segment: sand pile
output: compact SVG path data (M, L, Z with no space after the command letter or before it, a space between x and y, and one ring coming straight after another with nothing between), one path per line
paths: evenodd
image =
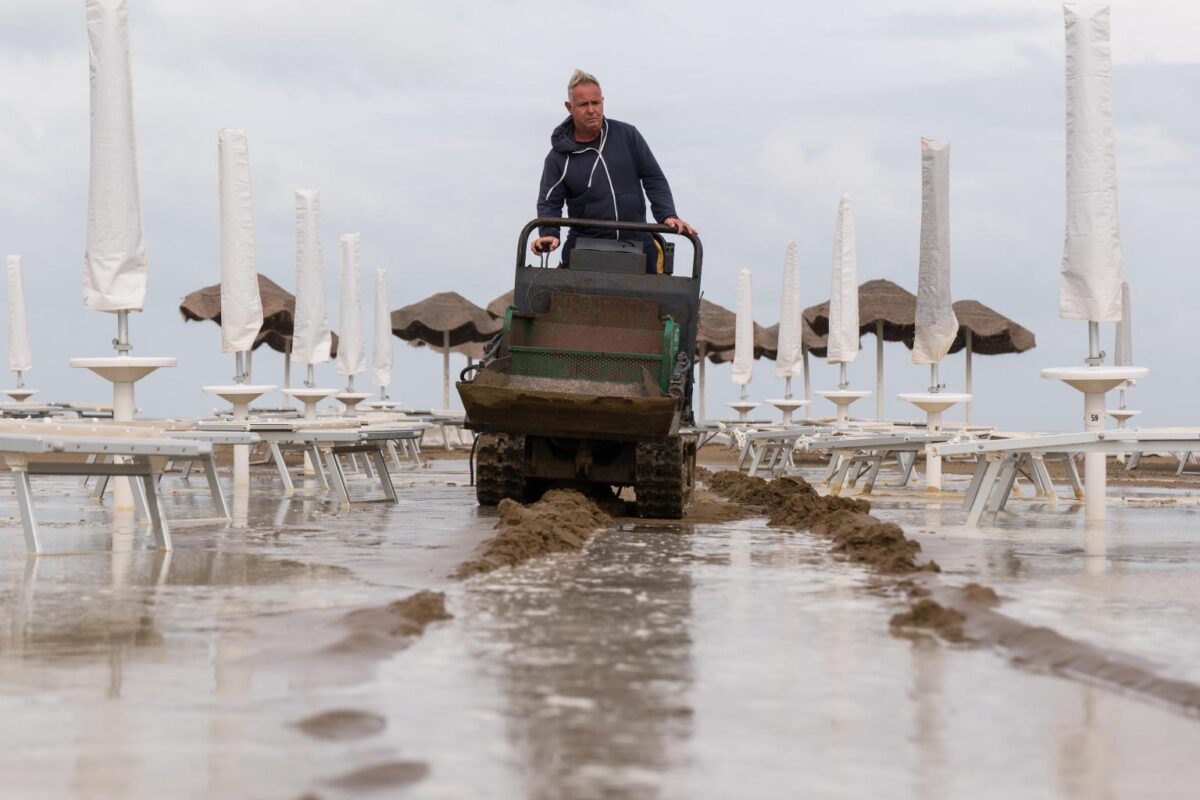
M965 639L962 625L966 618L965 614L954 608L948 608L929 598L923 598L913 604L907 612L898 613L891 618L890 625L894 632L905 633L918 629L935 632L949 642L963 642Z
M917 571L939 572L940 568L933 560L923 565L917 565L916 556L921 550L919 543L906 537L900 526L884 522L871 515L842 509L826 515L810 528L813 534L833 539L832 551L849 561L868 565L880 572L888 574L902 574Z
M372 712L352 709L339 709L319 713L296 722L294 726L307 735L319 739L334 741L342 741L360 739L379 734L387 727L385 718Z
M899 527L869 515L870 505L866 500L821 495L801 477L783 477L768 481L732 470L713 474L708 486L732 502L765 507L769 514L769 524L776 527L806 528L833 541L832 551L849 561L866 564L885 574L901 574L920 570L939 571L935 562L918 566L916 559L920 544L907 538Z
M324 648L323 652L333 655L363 656L368 655L384 655L406 647L412 639L421 635L430 623L451 619L452 615L445 609L445 593L424 590L382 607L358 609L345 615L340 622L351 631L347 636Z
M455 577L465 578L504 566L514 566L535 557L560 552L578 551L593 533L612 521L594 502L578 492L567 490L551 490L538 501L528 506L506 499L501 502L498 509L500 519L496 526L500 533L483 543L480 556L462 564L455 573Z

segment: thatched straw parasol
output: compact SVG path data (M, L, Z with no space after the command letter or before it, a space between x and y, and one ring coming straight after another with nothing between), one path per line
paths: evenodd
M876 337L877 382L876 391L877 417L883 419L883 341L905 341L911 349L916 327L916 296L893 282L883 279L873 279L860 285L858 294L860 336L872 332ZM829 301L805 309L804 317L809 320L815 333L824 337L829 332Z
M284 388L290 387L290 356L295 310L295 296L261 273L257 275L263 312L263 323L253 345L254 351L264 345L284 355ZM185 321L212 321L219 325L221 321L221 284L217 283L195 291L187 295L181 303L179 309ZM332 333L332 355L336 356L338 341L337 334Z
M493 299L487 306L486 309L489 315L496 318L503 318L506 314L508 308L513 304L515 291L511 290Z
M503 321L455 292L443 292L391 312L393 334L415 346L428 346L443 353L443 393L444 407L449 408L449 357L451 352L462 352L459 348L473 344L487 343L502 327Z

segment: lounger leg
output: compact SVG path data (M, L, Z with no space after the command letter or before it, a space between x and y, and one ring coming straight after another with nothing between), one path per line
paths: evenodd
M79 488L82 490L86 490L92 477L91 475L82 475L79 480ZM86 456L85 463L92 464L96 462L98 455L93 453Z
M328 491L330 487L329 477L327 476L323 466L319 448L315 442L309 444L307 448L313 465L313 470L319 486L324 491ZM341 471L340 462L334 462L339 464L339 472ZM344 485L344 473L342 479Z
M103 475L96 475L96 484L93 490L93 496L98 502L102 502L111 476ZM97 456L93 463L109 463L110 457L108 456Z
M411 450L411 451L416 467L420 467L424 465L421 458L421 440L411 440L407 443Z
M765 446L755 447L750 447L749 442L747 446L752 454L752 457L749 469L747 474L750 476L754 476L757 472L761 460L765 450Z
M1141 451L1137 451L1132 454L1131 459L1128 459L1126 466L1126 471L1133 471L1140 465Z
M867 473L863 486L861 490L861 494L866 495L871 494L881 468L884 457L884 453L876 453L870 460L870 467Z
M350 500L344 472L337 455L331 447L326 454L329 474L332 481L340 502L344 506L350 506Z
M1179 461L1176 473L1177 476L1181 476L1185 469L1191 458L1191 454L1189 450L1181 453L1176 454Z
M980 480L980 484L967 515L966 527L977 527L1002 465L1001 460L984 460L986 466Z
M32 500L32 493L28 473L23 470L13 470L16 487L17 500L20 512L27 550L29 554L39 555L43 552L40 543L38 525L35 511Z
M160 497L156 489L154 476L148 464L146 464L146 471L140 478L148 501L149 517L159 550L172 551L173 547L169 527L162 509Z
M1047 499L1047 503L1050 508L1056 508L1058 500L1055 488L1046 465L1042 454L1033 454L1032 459L1035 472L1040 478L1045 490L1045 495Z
M397 497L386 462L383 450L381 448L371 452L366 460L375 462L375 471L385 494L390 501L394 503L398 502Z
M1010 456L1004 460L1004 465L989 504L991 511L998 512L1004 509L1010 497L1017 474L1017 459Z
M387 440L386 445L394 468L398 470L402 469L402 462L400 458L394 440Z
M228 521L233 521L218 478L214 457L211 453L201 459L202 467L206 477L212 498L213 504L218 516L224 517Z
M141 514L145 519L150 520L152 517L148 499L145 493L142 480L130 478L129 482L136 512ZM152 478L157 486L157 475Z
M195 463L191 460L187 460L181 469L181 480L186 482L190 480L190 474Z
M368 479L376 477L374 476L373 459L370 454L364 454L362 461L363 461L363 472Z
M295 488L281 450L276 442L273 441L269 443L269 449L271 456L275 462L285 489L285 494L290 496L294 494Z
M850 467L852 459L848 456L842 456L836 472L830 482L830 495L839 495L846 478L847 473Z
M989 462L986 458L979 456L976 461L976 465L972 479L965 496L963 504L963 509L969 511L972 507L979 492L983 480L984 474Z
M746 460L754 452L753 443L750 439L747 439L739 452L739 456L736 465L736 469L739 471L743 470Z
M1065 465L1068 478L1072 486L1076 500L1083 500L1084 496L1084 489L1073 454L1068 454L1065 460Z
M839 466L840 458L840 454L833 450L830 454L825 476L824 477L824 482L828 484L833 478Z
M450 453L453 448L449 437L448 426L442 423L441 428L445 450Z

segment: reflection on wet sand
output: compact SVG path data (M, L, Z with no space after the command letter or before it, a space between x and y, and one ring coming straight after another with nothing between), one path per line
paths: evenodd
M529 785L529 798L641 797L650 794L656 776L680 766L682 745L690 734L692 713L688 698L693 672L690 648L691 580L688 572L690 538L677 529L640 527L634 530L612 530L596 535L581 556L560 557L478 578L467 587L465 620L475 638L481 671L494 675L510 705L504 712Z

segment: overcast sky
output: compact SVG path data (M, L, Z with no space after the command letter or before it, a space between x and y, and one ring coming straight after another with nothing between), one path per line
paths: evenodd
M886 277L915 291L920 209L919 137L950 139L953 296L981 300L1036 331L1039 346L1027 355L976 359L975 420L1022 428L1078 428L1083 404L1077 393L1039 378L1042 367L1080 364L1087 351L1086 325L1056 317L1064 206L1064 50L1061 4L1050 0L854 0L757 4L716 2L400 2L389 0L133 0L133 74L144 216L151 268L146 312L133 317L134 355L176 355L180 367L139 383L138 404L150 415L202 413L214 404L198 387L230 381L233 357L220 354L217 326L182 322L176 307L187 292L219 280L216 144L220 127L245 128L250 142L260 270L290 290L295 287L294 188L322 190L328 310L337 327L337 235L361 231L366 309L376 266L389 268L392 308L452 289L483 305L512 286L512 254L518 229L535 214L536 189L551 130L562 118L565 81L576 66L601 77L609 116L639 126L671 181L679 213L699 228L705 245L705 293L732 307L738 268L753 270L757 320L774 324L786 242L799 245L805 306L828 298L834 216L842 191L855 199L860 278ZM1113 11L1114 96L1125 272L1134 297L1134 360L1152 373L1129 397L1145 425L1196 423L1198 369L1194 307L1200 295L1200 176L1195 143L1200 140L1200 4L1190 0L1118 0ZM81 284L88 178L88 62L83 0L3 0L0 9L0 251L23 254L35 368L27 378L48 399L110 400L108 383L66 367L69 356L110 355L114 317L83 310ZM440 356L397 343L393 396L414 405L440 405ZM894 394L925 389L928 375L899 343L887 345L887 411L893 417L916 417ZM874 339L868 335L850 377L855 388L874 388ZM737 394L724 367L709 370L709 415ZM782 395L768 362L760 362L750 391L755 399ZM262 349L255 363L256 382L281 382L281 356ZM835 388L836 369L817 359L813 371L815 388ZM962 356L949 356L943 374L953 390L962 387ZM320 384L339 385L332 364L319 368ZM1112 352L1112 325L1105 325L1104 348Z

